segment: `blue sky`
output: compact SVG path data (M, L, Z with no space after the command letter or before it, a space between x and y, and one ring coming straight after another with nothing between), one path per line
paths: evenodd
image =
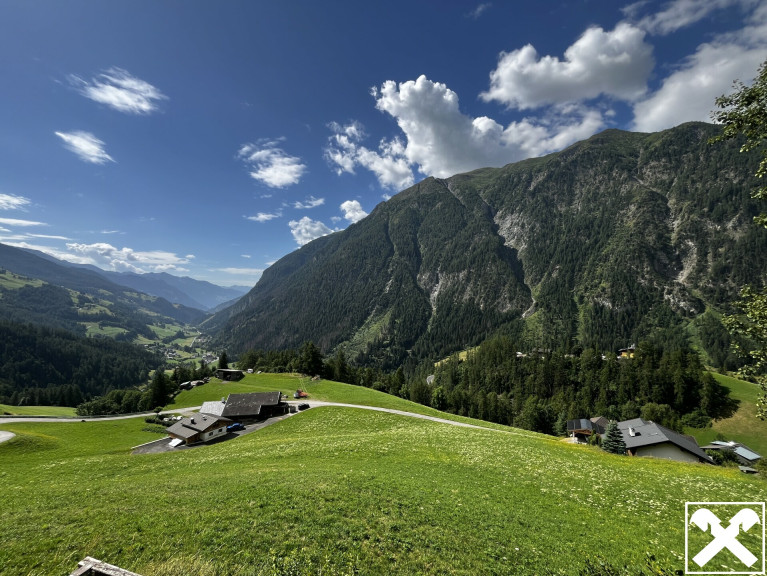
M316 237L346 228L402 189L428 176L444 177L484 166L497 166L558 150L609 127L650 132L691 120L708 120L715 96L729 91L735 78L748 83L767 56L767 4L754 0L682 0L621 3L613 0L560 2L330 1L67 0L1 0L0 9L0 242L45 251L59 258L118 271L165 271L227 285L253 285L268 265Z

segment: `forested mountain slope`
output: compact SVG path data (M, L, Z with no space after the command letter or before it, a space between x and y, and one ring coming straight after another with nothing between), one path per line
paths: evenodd
M568 348L574 344L606 350L626 346L658 328L686 324L709 310L726 309L744 283L763 284L767 270L767 232L751 223L758 210L748 194L754 186L755 157L739 153L738 143L707 144L719 128L701 123L689 123L661 133L647 134L608 130L558 153L493 169L483 169L445 179L428 178L378 206L367 218L340 232L316 240L270 266L254 289L232 308L213 317L210 326L220 326L219 341L233 349L295 347L310 339L326 351L342 343L354 357L391 368L407 357L437 357L477 343L495 332L522 336L531 347ZM706 314L705 331L721 330L714 314Z

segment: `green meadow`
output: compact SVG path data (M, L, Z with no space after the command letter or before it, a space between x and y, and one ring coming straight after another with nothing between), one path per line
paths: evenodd
M301 412L254 433L213 445L157 455L131 455L131 447L162 436L141 419L63 423L26 423L1 426L18 436L0 446L0 535L0 575L67 575L86 554L147 576L223 576L293 574L578 574L588 556L638 571L650 552L665 566L683 570L685 501L764 501L767 496L767 483L732 469L608 455L596 448L570 445L549 437L514 429L474 429L356 408L322 407ZM374 391L348 389L328 381L305 386L313 397L343 402ZM178 397L180 403L201 401L207 387L214 400L224 388L208 384ZM266 386L270 377L247 379L229 386ZM738 561L726 551L716 558L720 564L735 569ZM289 393L297 381L281 375Z
M0 404L0 415L15 416L44 416L67 417L75 417L75 408L70 407L50 406L16 406ZM2 419L0 419L0 428L2 425Z
M738 411L730 418L714 421L711 427L703 429L687 429L686 432L693 435L700 445L705 445L716 439L718 435L722 435L728 440L733 440L743 443L760 454L767 456L767 421L763 421L756 418L756 403L761 391L759 385L712 372L711 374L722 384L729 388L731 397L739 401Z

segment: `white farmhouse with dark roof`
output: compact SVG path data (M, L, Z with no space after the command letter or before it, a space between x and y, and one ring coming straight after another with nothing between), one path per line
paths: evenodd
M174 439L171 444L175 442L179 443L194 444L200 442L207 442L227 433L227 425L233 421L225 417L202 413L198 413L182 419L166 429L170 437Z
M713 464L714 460L700 448L694 438L676 432L650 421L646 421L641 418L637 418L617 423L622 435L629 455L636 456L645 456L687 462L703 462Z

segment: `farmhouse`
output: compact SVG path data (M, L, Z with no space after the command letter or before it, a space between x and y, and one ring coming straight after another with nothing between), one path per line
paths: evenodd
M686 462L703 462L713 464L714 460L700 448L694 438L676 432L650 421L646 421L641 418L637 418L617 423L622 434L629 456L646 456Z
M567 430L568 436L581 442L586 441L586 437L596 434L600 435L605 433L606 428L609 423L605 417L601 416L597 416L590 419L575 419L567 421Z
M182 443L189 445L201 442L206 442L214 439L227 433L227 425L232 421L225 417L214 415L199 413L182 419L171 426L167 430L168 435L174 439L170 444L176 443L175 445Z
M281 392L277 391L270 392L230 394L226 400L205 402L200 409L201 413L239 421L258 420L266 419L273 416L287 414L290 405L283 401Z

